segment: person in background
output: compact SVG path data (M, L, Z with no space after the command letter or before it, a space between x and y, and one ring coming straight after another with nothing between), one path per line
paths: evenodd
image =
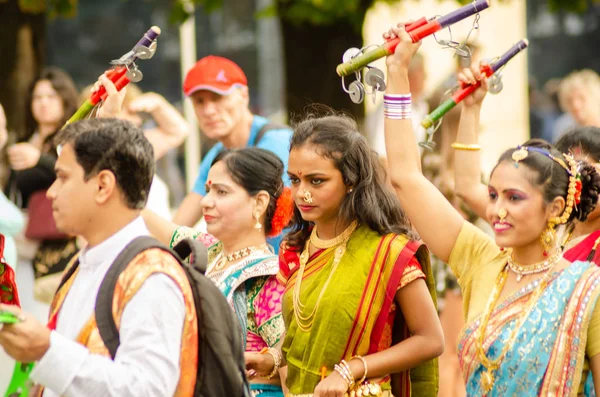
M190 133L190 126L177 109L158 93L152 92L143 93L136 84L128 84L125 90L121 112L116 117L130 121L135 125L142 128L146 137L152 145L157 163L165 159L169 151L180 146ZM162 178L155 174L153 180L147 204L147 208L166 219L171 219L169 187ZM80 103L89 97L92 86L90 85L84 89L80 95ZM107 85L113 82L107 81Z
M569 114L577 125L582 126L591 126L600 127L600 76L594 71L590 69L586 69L578 71L574 71L562 80L559 87L559 100L562 109ZM553 134L554 141L558 140L562 134L567 130L559 124Z
M4 235L5 241L3 254L5 262L16 271L17 261L17 253L14 236L21 231L24 226L24 219L20 209L5 196L0 189L0 235ZM13 369L14 364L14 360L7 355L1 348L0 351L0 390L4 390L8 387ZM8 133L6 127L6 117L2 106L0 103L0 152L4 147L8 139Z
M218 141L204 157L200 165L199 172L192 191L185 197L173 219L174 223L185 226L194 226L202 217L201 201L206 192L205 188L210 165L221 150L256 146L274 152L282 161L286 169L289 155L289 144L292 132L288 127L271 125L268 119L251 113L249 106L249 90L246 76L241 68L231 60L212 55L200 59L187 73L183 86L184 93L192 101L200 130L210 139ZM278 250L279 240L270 240L271 244ZM284 178L286 185L290 183Z
M57 67L46 67L31 84L28 94L24 135L19 143L9 146L7 150L9 164L12 170L6 190L8 198L29 213L38 213L37 209L44 206L45 192L56 179L54 168L57 156L53 138L57 132L77 109L77 92L74 82L67 73ZM34 276L36 280L34 287L42 277L60 274L79 250L76 239L57 232L46 234L48 230L55 229L51 215L42 210L45 220L29 218L26 230L30 231L39 229L37 222L45 222L49 227L34 240L38 245L32 260ZM29 270L24 266L20 266L18 278L25 280L30 278ZM29 298L28 288L23 285L23 304L27 307ZM42 313L47 307L33 310L42 317L46 317L47 313ZM37 195L36 208L31 208L30 198ZM30 304L39 307L34 299ZM24 248L19 254L26 254ZM26 247L27 243L19 245Z

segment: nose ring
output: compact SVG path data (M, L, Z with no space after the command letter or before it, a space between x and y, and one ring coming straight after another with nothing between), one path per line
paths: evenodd
M313 202L312 194L308 190L304 189L303 191L304 195L303 200L305 203L312 204Z
M504 223L506 218L508 214L506 209L503 208L499 210L498 215L500 219L500 223Z

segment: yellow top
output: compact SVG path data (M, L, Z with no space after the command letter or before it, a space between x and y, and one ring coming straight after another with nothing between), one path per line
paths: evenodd
M470 223L465 221L450 256L448 264L457 278L463 294L463 313L468 324L473 318L482 313L490 295L494 288L494 284L498 274L503 270L507 262L508 254L500 250L492 238ZM597 302L589 324L586 351L588 358L600 353L600 302Z

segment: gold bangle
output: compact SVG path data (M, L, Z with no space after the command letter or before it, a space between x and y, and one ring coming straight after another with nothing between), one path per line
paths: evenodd
M347 373L345 368L338 364L334 364L334 371L336 372L347 382L348 386L348 390L352 388L354 386L354 382L350 375Z
M367 363L365 358L359 355L358 355L351 357L351 360L356 359L354 358L361 360L364 366L364 373L362 378L356 383L361 384L367 379L368 370Z
M482 147L478 144L468 144L458 143L456 142L451 144L452 148L457 150L474 151L479 151Z
M282 360L282 356L279 350L271 348L270 348L264 353L266 354L270 354L273 358L274 362L274 366L272 371L269 375L265 376L259 376L259 378L266 379L268 379L267 380L272 378L276 375L278 371L281 366Z

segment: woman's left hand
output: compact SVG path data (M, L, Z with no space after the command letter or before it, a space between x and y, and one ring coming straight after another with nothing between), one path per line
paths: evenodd
M344 397L348 391L349 385L336 370L328 376L318 384L314 391L314 397Z
M272 373L275 363L272 354L263 354L256 352L245 352L245 359L247 375L248 379L252 379L257 376L261 376L265 377L270 375Z
M18 171L27 169L32 168L37 165L41 154L39 149L29 143L20 143L10 146L7 151L9 162L12 169Z

